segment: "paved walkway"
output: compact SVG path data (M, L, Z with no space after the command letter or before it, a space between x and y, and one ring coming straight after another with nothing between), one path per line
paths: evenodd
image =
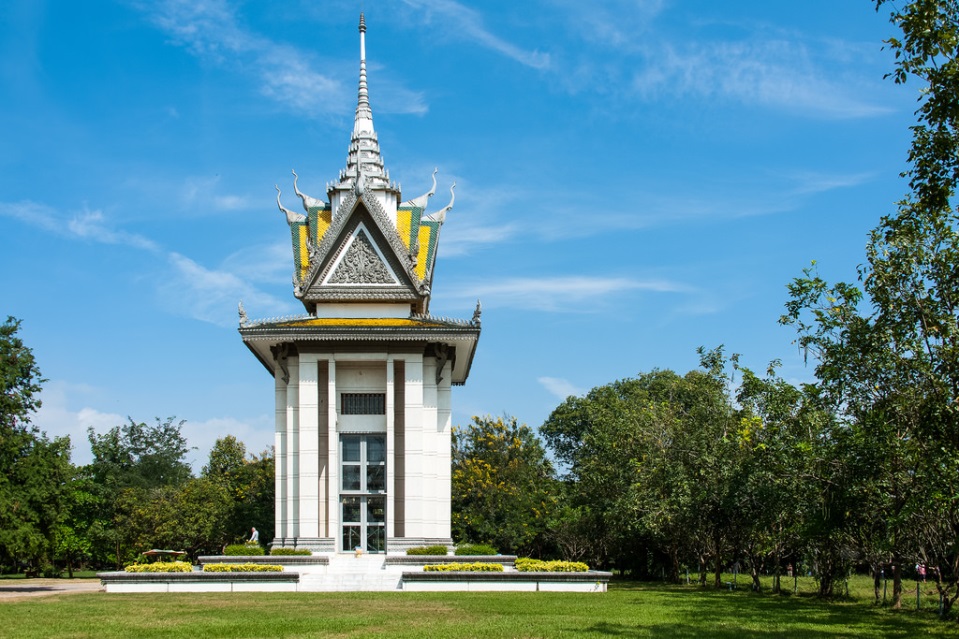
M48 579L38 578L36 579L0 579L0 601L12 600L22 598L61 594L72 594L86 592L98 592L104 590L99 579Z

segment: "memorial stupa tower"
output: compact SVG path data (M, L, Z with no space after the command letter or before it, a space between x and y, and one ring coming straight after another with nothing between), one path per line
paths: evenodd
M305 213L285 209L278 187L277 204L285 216L292 237L294 294L307 310L302 316L251 322L241 305L239 334L246 345L273 377L275 388L276 517L274 547L307 548L315 552L402 552L413 546L451 543L451 386L466 383L480 333L480 306L469 321L432 317L429 309L440 231L453 202L434 212L426 210L437 184L420 197L405 201L385 168L373 122L367 86L364 19L361 14L359 92L346 166L328 186L325 201L300 192L295 171L292 185Z

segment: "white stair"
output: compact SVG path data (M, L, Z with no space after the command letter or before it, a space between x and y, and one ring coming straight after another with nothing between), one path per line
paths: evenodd
M315 569L296 568L300 574L299 591L390 591L399 590L403 567L385 567L385 555L365 554L357 557L353 554L330 555L329 566L319 566Z

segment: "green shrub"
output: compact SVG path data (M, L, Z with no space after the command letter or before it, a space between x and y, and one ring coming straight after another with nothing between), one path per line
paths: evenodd
M406 554L419 556L424 555L447 555L448 551L447 547L443 545L433 545L429 546L416 547L407 549Z
M556 561L545 561L528 558L518 558L515 563L516 571L523 572L585 572L589 569L587 564L580 562Z
M497 555L499 551L487 544L460 544L455 549L455 555L460 556L475 556L479 555L484 556Z
M224 572L283 572L283 566L272 564L261 564L245 563L241 564L225 563L217 563L213 564L205 564L202 571L211 573Z
M135 573L156 573L179 572L192 572L192 566L189 562L179 561L171 562L159 562L147 564L133 564L126 566L125 571Z
M248 543L244 544L233 544L225 547L223 554L229 556L261 556L265 554L263 549L259 544L253 543Z
M297 549L280 547L272 549L269 554L272 556L311 556L312 552L307 549Z
M471 563L460 563L438 564L424 566L424 572L502 572L504 569L502 565L497 563L492 563L475 562Z

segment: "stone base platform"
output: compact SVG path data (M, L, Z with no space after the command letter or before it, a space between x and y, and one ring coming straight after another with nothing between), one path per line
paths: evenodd
M235 557L213 556L199 558L202 563L254 563L283 565L284 573L204 573L199 570L189 573L97 573L107 592L224 592L257 591L278 592L425 591L530 591L606 592L611 573L594 571L583 573L520 573L513 568L514 556L481 557L373 555L334 554L332 555ZM467 562L501 562L506 570L496 573L450 572L424 572L425 564Z

